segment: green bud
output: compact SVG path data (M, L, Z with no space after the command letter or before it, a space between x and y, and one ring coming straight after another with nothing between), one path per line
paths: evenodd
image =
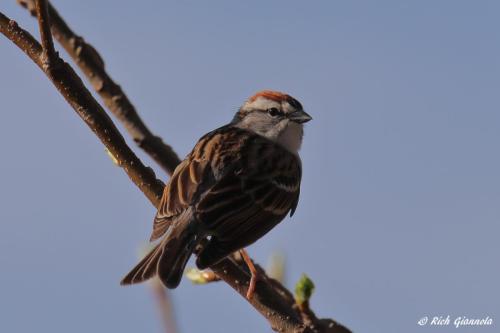
M313 282L306 274L302 274L301 278L300 278L295 287L295 299L298 304L302 304L305 302L309 301L309 300L313 293L315 287Z
M185 273L185 275L192 283L197 284L206 284L207 282L206 276L205 276L204 272L199 270L195 268L188 268Z

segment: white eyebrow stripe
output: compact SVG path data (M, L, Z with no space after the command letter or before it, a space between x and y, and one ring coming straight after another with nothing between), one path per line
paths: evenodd
M273 107L280 108L281 104L275 101L266 98L260 97L254 101L248 104L247 103L247 108L252 109L256 109L265 110Z

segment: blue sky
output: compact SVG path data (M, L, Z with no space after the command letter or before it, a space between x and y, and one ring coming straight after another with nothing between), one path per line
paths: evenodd
M122 86L150 127L184 156L201 135L229 121L239 105L258 89L269 88L286 91L301 101L314 120L307 125L302 153L304 172L301 201L295 216L285 221L248 250L262 264L276 251L286 254L287 283L290 287L305 271L317 284L311 305L319 316L335 318L357 332L426 332L434 329L415 324L423 316L441 315L500 318L498 253L500 225L500 97L500 38L499 3L495 1L239 1L146 1L127 5L98 1L72 2L59 0L53 2L72 27L99 49L111 74ZM101 332L162 332L151 294L146 286L123 288L117 283L135 263L137 250L149 237L154 209L107 156L102 146L37 68L5 38L0 37L0 90L1 104L0 143L2 158L0 165L0 331L5 332ZM265 321L224 283L195 287L187 280L172 293L180 332L242 332L271 331ZM35 21L12 1L1 1L0 10L37 34ZM137 153L165 179L165 175L141 152ZM440 327L439 332L456 332L454 327ZM493 333L494 326L482 330Z

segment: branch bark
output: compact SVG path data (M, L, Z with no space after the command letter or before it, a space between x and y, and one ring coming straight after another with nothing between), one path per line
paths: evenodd
M56 53L54 46L50 29L50 23L48 9L48 5L46 0L35 0L36 13L38 18L39 29L41 37L41 42L43 49L42 55L42 59L43 65L50 67L57 58Z
M55 63L49 67L42 60L43 47L26 31L19 27L17 23L0 13L0 31L30 57L34 62L49 78L56 88L82 119L98 137L112 155L116 157L120 166L124 169L129 177L155 206L159 203L164 185L161 181L157 179L153 170L145 166L127 145L123 137L104 110L85 87L82 81L69 65L56 55Z
M179 157L170 146L164 143L160 137L153 134L141 119L133 105L120 86L116 83L112 79L105 69L105 64L102 58L95 48L74 32L49 2L48 4L48 14L50 18L50 26L52 33L57 40L83 72L91 84L94 89L100 96L106 106L111 112L124 126L127 131L140 148L146 151L151 158L169 174L171 174L180 161ZM36 2L40 0L16 0L19 4L27 9L33 16L37 16Z
M43 48L28 32L19 27L17 23L0 13L0 32L15 44L39 66L70 105L97 136L115 158L135 185L142 191L154 206L158 206L164 187L164 183L157 179L152 169L145 166L128 146L123 137L104 110L92 96L74 70L55 53L54 60L49 66L44 65L43 58ZM252 299L247 301L267 319L273 329L278 332L319 332L344 333L350 331L332 320L328 319L329 324L325 327L321 324L323 320L318 320L313 323L305 323L290 293L279 282L268 277L264 274L265 278L257 283L257 289ZM227 258L211 268L217 275L245 298L250 278L248 271L232 258Z

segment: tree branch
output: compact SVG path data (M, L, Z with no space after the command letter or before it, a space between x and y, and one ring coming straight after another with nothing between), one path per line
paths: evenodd
M51 33L49 16L47 2L46 0L36 0L35 6L36 8L36 14L38 18L39 29L41 37L41 42L43 49L42 56L41 54L42 59L41 60L44 66L46 66L45 70L47 70L54 65L57 58L56 51L55 51Z
M30 33L19 27L17 23L0 13L0 32L13 42L34 61L37 66L46 74L57 89L70 105L98 137L108 150L117 160L129 177L156 207L159 203L164 185L161 181L157 179L153 170L143 164L128 146L120 133L104 110L85 87L81 80L71 67L56 54L55 63L49 71L42 61L43 47L34 39Z
M154 206L158 206L163 190L164 184L157 179L152 169L144 165L127 145L124 139L104 110L92 96L74 70L55 53L55 63L49 73L42 60L43 48L29 33L18 26L16 22L0 13L0 32L14 43L40 67L65 99L107 148L127 174L132 181L146 196ZM304 323L301 314L289 292L276 280L266 277L258 282L256 291L253 298L248 302L268 320L274 330L280 332L320 332L343 333L351 331L333 321L328 319L329 324L326 328L321 325L322 320L312 323ZM244 297L247 291L250 278L249 273L243 267L232 258L227 258L211 268L218 276Z
M165 144L160 137L153 134L141 119L133 105L118 84L116 84L106 71L104 62L102 58L92 45L88 44L84 39L73 31L50 3L48 3L48 13L50 17L50 26L54 36L72 58L82 71L90 82L92 86L102 99L105 105L124 126L137 145L146 151L151 158L169 174L171 174L180 161L178 156L169 145ZM35 4L38 0L16 0L19 4L27 9L33 16L37 16L37 10Z

